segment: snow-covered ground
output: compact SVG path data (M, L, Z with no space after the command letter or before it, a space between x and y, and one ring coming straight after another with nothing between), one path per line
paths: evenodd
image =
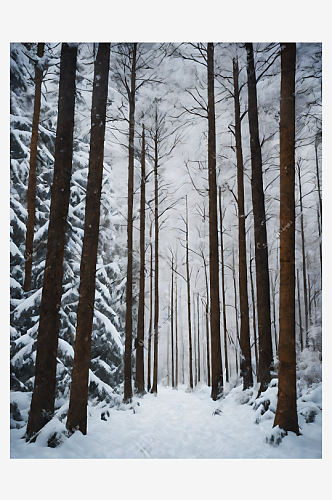
M205 385L198 385L193 392L187 393L185 385L176 390L160 386L157 397L147 393L142 399L134 398L131 410L119 402L111 408L103 402L95 406L89 405L88 432L85 437L79 431L69 438L64 437L61 445L55 448L47 447L47 441L54 431L64 431L65 418L60 417L67 404L58 412L59 418L55 418L45 426L35 442L27 444L24 439L25 425L18 429L11 429L11 458L22 459L36 458L51 459L76 459L80 458L101 459L279 459L322 458L322 398L321 383L314 389L309 389L298 401L299 423L303 435L297 436L292 433L284 437L279 445L267 443L265 439L271 437L276 401L277 387L272 384L259 400L254 403L257 391L242 391L240 386L232 390L222 401L215 402L210 399L210 389ZM11 402L16 401L24 422L30 405L31 393L11 393ZM266 412L262 415L263 403L269 399Z

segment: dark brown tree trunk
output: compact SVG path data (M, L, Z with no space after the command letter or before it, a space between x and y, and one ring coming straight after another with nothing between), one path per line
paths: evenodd
M187 308L188 314L188 322L189 344L189 385L190 389L193 389L193 367L192 344L192 334L191 311L191 299L190 282L189 259L189 233L188 220L188 216L187 195L186 198L186 272L187 280L186 278L187 286L187 296L188 310Z
M37 64L35 68L35 93L34 108L31 139L30 154L30 164L27 197L27 202L28 216L26 232L25 263L25 273L24 290L27 292L31 291L31 273L32 269L33 247L35 216L36 183L36 167L37 153L38 131L41 101L42 70L38 64ZM38 43L37 52L37 57L42 58L44 53L44 43Z
M239 347L241 347L240 344L240 337L238 321L238 316L237 297L236 277L235 269L235 265L234 250L233 248L233 260L232 269L233 277L234 297L234 304L235 314L236 332L236 336ZM237 374L238 372L238 366L237 368Z
M150 263L150 317L148 337L148 372L147 389L149 393L151 389L151 347L152 333L153 299L153 255L152 242L150 245L151 250ZM152 224L151 222L150 233L150 240L152 236Z
M240 106L238 78L239 72L237 59L233 59L234 103L235 101L235 136L236 146L237 168L238 200L238 219L239 223L238 227L239 247L239 285L240 307L240 316L241 320L240 327L240 342L242 354L240 366L240 371L243 378L243 390L247 389L253 386L251 359L250 338L249 317L247 272L246 249L245 216L244 193L244 182L243 159L242 149L241 126Z
M261 384L260 390L265 391L271 379L271 372L273 360L272 349L270 303L270 297L268 255L265 208L263 186L261 150L259 136L256 80L254 62L253 47L253 43L246 43L247 55L248 93L248 112L250 135L250 140L252 171L252 197L254 220L256 275L257 301L258 330L259 340L259 376Z
M302 263L303 279L304 303L305 318L306 338L306 344L308 347L308 296L307 279L306 262L305 247L304 224L302 196L301 176L300 169L300 165L298 162L298 172L299 192L300 212L301 234Z
M299 434L296 399L296 362L295 339L295 77L296 43L281 44L281 88L280 111L280 310L279 319L280 325L279 342L278 399L274 425L287 432L291 431Z
M225 359L224 357L226 376L226 381L229 382L229 374L228 359L227 336L227 322L226 311L225 288L224 263L224 258L223 235L223 228L222 224L223 222L223 218L221 200L221 187L219 187L219 207L220 229L220 236L221 258L221 267L222 289L222 301L223 319L224 341L224 351Z
M75 105L75 83L77 46L63 43L61 53L57 131L56 135L54 172L50 213L47 248L40 313L35 372L35 382L27 429L27 437L30 438L35 434L50 420L54 410L56 375L56 363L57 349L60 320L60 310L62 291L63 263L65 236L69 203L73 148L74 109Z
M74 359L73 366L69 408L66 427L72 433L79 429L85 436L87 432L87 416L88 386L92 328L94 312L95 288L95 279L99 231L100 205L102 182L107 97L110 53L110 43L99 43L98 50L94 66L94 78L92 99L89 168L86 197L84 233L80 272L79 301L77 313L77 322Z
M126 324L125 329L126 333L125 342L124 369L124 402L131 402L132 398L132 368L131 364L132 342L132 303L133 299L132 290L133 283L132 268L133 238L133 198L134 176L134 139L135 117L135 96L136 74L136 59L137 43L133 43L133 50L131 72L131 86L129 94L129 152L128 175L128 212L127 235L128 241L126 297Z
M158 350L159 320L159 226L158 203L158 137L157 133L158 127L158 115L156 109L155 121L156 129L154 143L154 164L155 196L155 208L154 206L155 224L155 303L154 326L154 362L153 381L152 392L157 395L158 367Z
M211 349L212 381L211 396L214 401L220 398L223 392L223 376L221 352L220 325L219 275L218 240L217 205L216 161L216 143L215 120L214 79L214 43L207 43L207 69L208 91L208 172L209 194L209 242L210 264L210 298L211 302L210 313L211 335Z
M141 189L140 212L140 284L139 295L138 318L136 352L136 370L135 389L138 395L144 395L145 391L144 386L144 313L145 299L144 301L145 293L145 184L146 180L145 175L145 134L144 125L143 123L142 138L141 172Z

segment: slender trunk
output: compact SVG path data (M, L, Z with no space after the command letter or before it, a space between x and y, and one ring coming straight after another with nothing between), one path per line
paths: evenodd
M300 164L298 164L298 175L300 204L300 208L301 238L302 260L303 281L304 299L305 322L306 336L306 344L308 347L308 300L307 279L306 262L305 247L304 224L303 210L302 197L301 174L300 169Z
M144 317L145 295L145 181L146 183L145 174L145 134L144 125L143 123L142 138L141 171L141 188L140 211L140 282L139 295L138 318L137 331L136 354L136 370L135 389L138 395L144 395L145 391L144 386Z
M298 268L297 270L297 282L298 300L299 319L299 324L300 336L299 334L300 339L301 353L303 350L303 341L302 326L302 322L301 303L300 291L299 282L299 277Z
M187 291L188 313L188 321L189 343L189 385L190 389L193 389L193 378L192 345L191 312L191 300L190 283L189 260L189 237L188 218L187 195L186 197L186 259Z
M222 289L222 299L223 319L224 341L224 351L225 359L224 357L226 376L226 381L229 382L229 374L228 359L227 336L227 322L226 311L225 288L224 264L223 232L223 226L222 228L223 218L221 202L221 187L219 187L219 205L220 227L220 236L221 258L221 267Z
M177 302L178 300L177 293L178 295L177 282L177 277L175 274L175 339L176 337L175 344L176 349L175 370L175 383L176 389L178 386L178 374L179 369L178 348L178 306Z
M254 338L255 352L256 366L256 370L257 382L259 382L259 367L258 346L258 342L256 326L256 317L255 298L252 268L252 260L250 255L250 272L251 292L252 300L253 328Z
M154 164L155 196L155 205L154 209L155 221L155 304L154 327L154 360L153 383L152 392L157 395L158 367L158 334L159 312L159 242L158 197L158 148L157 127L158 119L156 110L155 123L156 121L156 132L154 140Z
M87 416L88 386L92 328L94 311L95 287L95 279L99 231L100 205L102 182L107 97L110 53L110 43L99 43L95 64L91 114L91 128L88 183L87 181L84 233L80 272L79 301L77 313L77 323L75 345L75 352L73 366L69 408L66 426L71 433L78 429L85 435L87 431Z
M246 43L247 54L248 94L248 112L250 135L251 158L252 168L252 197L254 220L256 275L257 301L258 328L259 342L259 353L260 361L259 365L261 386L260 390L265 392L271 379L271 372L273 361L271 331L269 275L265 207L263 186L261 150L259 136L256 79L254 63L253 47L253 43Z
M41 101L42 70L38 64L37 64L35 68L35 93L34 108L31 139L30 154L30 164L27 197L27 201L28 217L26 231L25 264L25 273L24 290L27 292L31 290L31 273L32 269L33 247L35 216L36 183L36 167L37 153L38 131ZM38 43L37 50L37 55L39 58L43 57L44 51L44 43Z
M70 185L72 164L75 94L75 85L77 46L63 43L61 52L57 132L56 134L54 172L48 234L47 248L40 313L35 372L35 382L27 429L27 437L31 438L36 433L51 419L54 409L56 378L56 360L60 319L60 308L62 292L63 262L66 228L70 194Z
M281 88L280 111L280 309L279 320L280 324L279 345L278 392L278 399L274 425L287 432L291 431L299 434L296 398L296 361L295 338L295 158L295 78L296 44L292 43L281 44Z
M217 270L219 269L218 246L217 202L216 163L216 143L215 120L214 83L214 43L207 43L207 69L208 91L208 171L209 193L209 241L210 263L210 296L211 304L210 311L211 333L211 349L212 381L211 396L213 400L219 399L223 392L223 375L221 351L220 324L219 274Z
M237 168L238 200L238 229L239 251L239 284L240 306L240 316L241 320L240 327L240 340L242 355L240 369L241 375L243 378L243 390L247 389L253 386L251 359L250 338L249 317L247 271L246 250L245 215L244 192L244 175L241 130L240 104L238 78L239 72L237 59L233 59L234 102L235 104L235 136L236 146Z
M128 246L127 255L127 273L126 296L126 323L125 330L126 334L125 339L124 372L124 403L131 402L132 398L132 368L131 364L132 342L132 303L133 299L132 290L133 283L132 268L133 238L133 199L134 177L134 139L135 117L135 97L136 75L136 57L137 43L133 43L133 50L131 72L131 86L129 94L129 151L128 174L128 212L127 235Z
M198 315L197 324L197 351L198 359L197 357L198 373L198 382L200 382L200 331L199 326L200 322L199 307L199 294L197 294L197 317Z
M150 320L149 324L148 343L148 372L147 389L149 393L151 389L151 347L152 333L153 299L153 255L152 242L150 245L151 250L150 263ZM150 233L150 240L152 236L152 224L151 222Z

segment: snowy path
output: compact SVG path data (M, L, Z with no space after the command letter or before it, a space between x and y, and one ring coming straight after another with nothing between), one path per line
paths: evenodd
M215 402L210 399L210 389L205 386L198 387L193 393L186 393L184 385L177 390L163 387L158 388L158 397L148 394L141 399L135 398L133 404L137 412L132 410L122 411L114 407L110 409L107 421L101 420L101 407L89 407L88 433L85 437L78 431L57 448L47 448L45 440L41 435L34 444L27 445L21 438L23 429L11 429L11 458L121 458L142 459L207 458L211 459L244 458L321 458L321 413L313 423L307 424L301 415L299 421L303 435L298 437L291 433L285 437L279 446L273 446L265 443L265 437L271 433L273 418L263 419L258 426L254 423L255 417L252 406L240 403L243 396L240 387L234 390L222 402ZM217 408L221 408L221 415L212 415Z

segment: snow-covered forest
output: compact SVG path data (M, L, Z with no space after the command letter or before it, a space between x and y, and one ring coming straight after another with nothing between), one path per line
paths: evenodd
M10 43L10 429L11 458L322 458L322 43L17 43Z

